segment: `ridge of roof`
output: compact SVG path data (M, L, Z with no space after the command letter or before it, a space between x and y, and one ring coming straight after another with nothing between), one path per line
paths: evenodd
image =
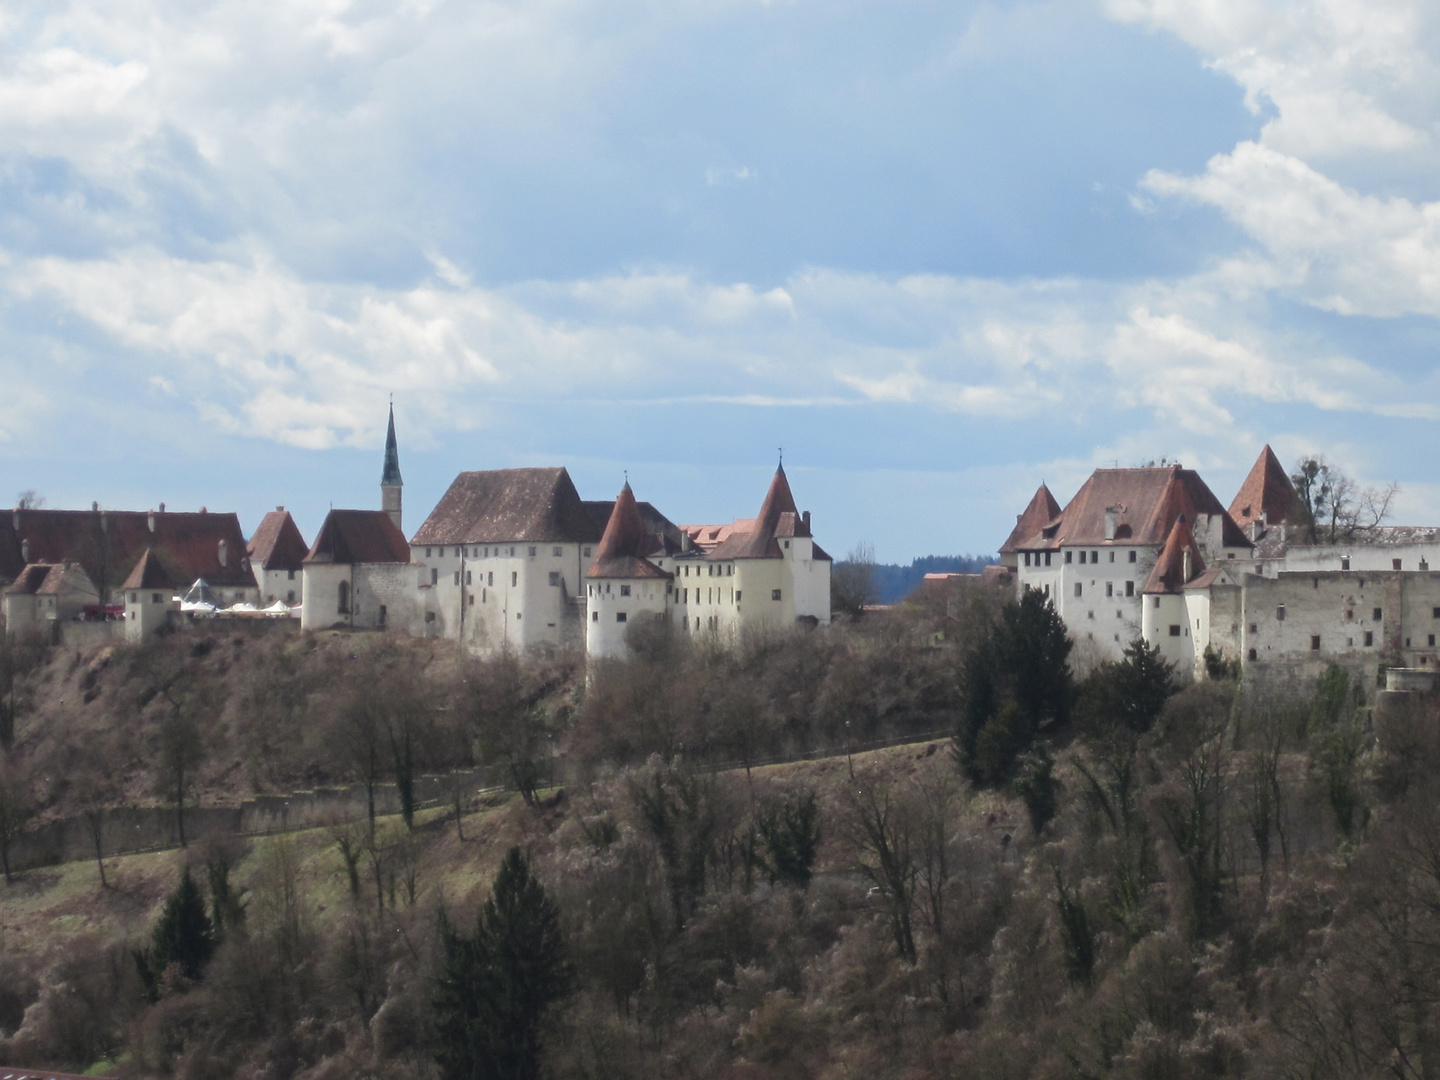
M1300 499L1291 480L1270 446L1266 444L1242 484L1230 506L1230 515L1241 528L1264 519L1265 524L1303 524L1303 511Z
M1021 514L1017 515L1016 524L1009 536L999 549L1001 555L1019 550L1024 541L1037 534L1047 525L1061 515L1061 508L1046 484L1042 482Z
M753 528L747 531L733 531L711 550L706 557L718 559L778 558L782 555L776 539L783 514L792 515L796 522L803 522L803 518L797 508L782 464L778 466L769 486L760 511L755 520ZM810 536L802 524L796 527L792 535Z
M305 557L305 564L333 564L350 565L364 563L408 564L410 560L410 546L387 512L380 510L358 510L332 509L328 514L314 543Z
M524 468L461 472L411 539L411 545L458 545L489 542L564 542L595 543L603 530L592 519L564 467Z
M300 570L309 549L291 514L281 507L267 513L247 544L247 553L253 563L267 570Z
M184 588L193 583L186 578L184 569L165 553L147 547L120 587L124 590L161 589L175 589Z
M1204 572L1206 568L1193 533L1184 514L1180 514L1177 518L1169 533L1164 546L1142 590L1142 595L1179 593L1184 586ZM1189 555L1187 576L1187 554Z

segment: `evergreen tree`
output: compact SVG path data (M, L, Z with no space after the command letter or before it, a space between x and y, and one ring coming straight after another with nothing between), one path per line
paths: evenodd
M441 936L444 957L432 1000L438 1042L436 1059L448 1080L533 1080L539 1075L541 1021L548 1006L567 991L571 977L565 954L557 906L531 872L519 847L510 848L495 879L492 896L481 911L473 937L455 932L442 917Z
M962 765L975 783L998 784L1012 779L1018 757L1030 748L1042 726L1064 723L1069 717L1073 685L1067 658L1072 647L1062 619L1048 598L1036 590L1026 590L1018 602L1007 604L992 631L962 662L963 709L955 744Z
M214 951L215 940L212 922L206 912L206 903L187 866L178 887L167 900L160 919L153 932L150 956L150 967L156 982L172 963L178 965L182 974L191 981L199 980Z

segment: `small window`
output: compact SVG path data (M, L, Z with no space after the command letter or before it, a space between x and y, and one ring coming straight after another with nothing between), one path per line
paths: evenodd
M130 595L130 603L134 604L138 604L138 593L132 592ZM1437 617L1440 617L1440 609L1437 609Z
M293 606L295 602L295 594L294 590L288 590L287 595L286 604Z
M518 571L512 571L512 587L518 587Z
M427 559L432 557L432 550L429 546L425 550L425 556Z
M1081 551L1078 553L1079 557L1079 562L1082 566L1087 562L1087 554L1085 551Z
M548 577L549 585L558 587L560 584L560 573L556 571L550 571Z
M1074 595L1078 598L1082 596L1082 583L1076 582L1074 586Z
M592 612L592 622L598 622L599 614L598 610Z
M431 585L438 585L438 569L432 567L431 572Z
M508 548L508 556L514 558L516 551L516 547L512 546Z
M338 592L337 613L342 614L348 614L350 609L349 596L349 584L343 581L338 584Z
M465 580L467 586L473 584L473 572L468 569L465 573Z
M1286 616L1286 610L1284 605L1279 605L1276 610L1276 615L1275 617L1277 621L1284 621Z
M1250 648L1248 651L1247 656L1250 661L1256 661L1258 658L1258 651L1254 648Z
M386 628L387 614L387 605L380 605L377 615L377 628L382 629Z
M774 589L772 592L772 601L780 601L782 598L782 589Z
M1312 635L1310 639L1310 645L1311 651L1319 651L1321 646L1320 645L1321 640L1319 635Z
M1109 553L1109 562L1114 563L1115 561L1115 553L1112 549Z
M1090 554L1090 563L1095 564L1099 562L1099 551L1092 551Z
M1347 556L1341 556L1341 570L1346 571L1350 570L1350 558Z
M688 588L682 588L682 603L688 604L689 600L688 595Z
M735 602L738 606L741 601L741 590L736 590L735 595Z
M453 584L457 586L460 584L460 573L458 570L454 572L453 577L454 579Z
M516 616L516 621L520 621L522 617L522 613L517 611Z
M1112 582L1106 582L1106 591L1105 595L1112 598L1113 594L1114 587Z
M1028 568L1031 564L1031 554L1028 552L1024 552L1024 565Z
M1258 623L1250 623L1248 627L1249 634L1254 634L1258 633Z
M530 546L528 549L528 555L532 558L537 556L538 552L538 546Z
M554 546L552 549L552 557L563 557L563 547L559 546Z
M1043 586L1043 595L1049 598L1050 592L1050 587L1048 583Z
M486 578L486 584L493 587L494 577L494 572L492 571L487 573Z
M592 549L589 545L583 548L583 556L589 558L592 554Z
M616 623L627 623L627 612L616 612Z
M1051 552L1046 552L1044 556L1044 565L1047 567L1051 565Z
M159 604L162 602L160 593L152 593L152 603ZM344 587L344 583L342 583L342 590ZM345 610L343 607L341 610Z
M1436 644L1436 635L1431 633L1428 637L1428 646L1433 648Z
M1152 607L1156 609L1160 608L1160 597L1155 595L1152 599Z
M487 602L488 598L488 591L482 587L481 603L483 604Z
M1129 580L1125 582L1125 595L1128 597L1134 597L1134 580Z
M1064 561L1068 564L1072 562L1073 553L1071 551L1067 551L1063 554L1065 555Z
M1181 636L1181 626L1177 624L1171 624L1169 627L1169 636L1173 637L1177 637Z
M628 584L622 584L620 587L620 596L631 596L631 586Z
M1382 621L1383 617L1383 609L1379 608L1374 608L1372 614L1372 620L1376 622Z
M1392 570L1398 571L1402 569L1402 559L1397 558L1392 560Z
M425 619L424 621L428 624L435 622L435 612L427 612L425 615Z
M293 581L295 578L295 571L290 569L287 573L287 579Z
M790 542L788 539L783 542L783 547L788 550L790 546Z

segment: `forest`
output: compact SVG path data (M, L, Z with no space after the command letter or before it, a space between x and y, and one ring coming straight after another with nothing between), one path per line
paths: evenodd
M197 836L179 848L15 870L0 890L0 1063L139 1077L897 1077L1427 1077L1440 1075L1440 707L1424 696L1389 702L1336 666L1301 693L1262 693L1216 657L1208 679L1188 686L1140 642L1118 662L1082 665L1049 604L970 581L827 628L752 636L731 645L636 625L631 660L592 667L561 653L467 659L443 644L361 634L277 635L184 634L92 654L13 641L0 656L0 847L40 821L66 816L95 821L118 805L207 806L249 795L344 783L397 792L399 809L266 836ZM417 801L415 777L482 766L497 784Z

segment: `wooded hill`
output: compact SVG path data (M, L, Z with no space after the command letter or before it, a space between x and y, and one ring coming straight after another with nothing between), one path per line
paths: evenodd
M0 890L0 1061L185 1077L527 1075L566 1077L996 1077L1431 1076L1440 1063L1440 708L1423 699L1372 717L1373 692L1335 669L1303 700L1259 699L1225 676L1172 695L1165 669L1143 648L1076 681L1049 608L972 590L940 610L908 608L824 631L752 640L728 651L658 632L636 639L637 659L583 675L562 657L461 662L439 647L355 635L297 639L175 638L106 659L40 652L14 660L17 717L6 767L10 804L53 815L84 804L80 781L56 779L72 755L103 738L118 791L165 802L176 779L164 763L181 716L202 732L189 798L224 799L258 786L383 777L481 759L507 771L519 792L392 817L106 860L104 886L95 861L26 871ZM788 764L754 765L765 758L926 730L934 724L954 738ZM500 1030L533 1031L533 1042L496 1041Z

